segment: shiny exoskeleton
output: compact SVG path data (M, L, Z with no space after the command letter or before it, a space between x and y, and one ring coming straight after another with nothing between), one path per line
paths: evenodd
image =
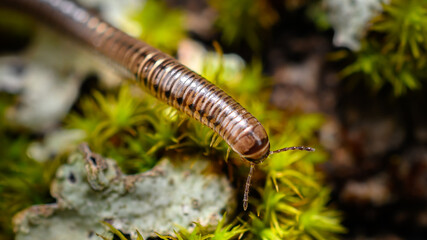
M251 168L245 191L244 208L247 208L250 177L252 176L254 164L260 163L271 154L269 141L266 131L257 119L232 98L219 88L188 68L181 64L175 59L143 42L134 38L119 30L70 0L1 0L0 3L24 10L73 38L92 48L120 66L155 97L178 109L212 129L223 138L234 151L253 164ZM311 150L310 148L295 147L300 150Z

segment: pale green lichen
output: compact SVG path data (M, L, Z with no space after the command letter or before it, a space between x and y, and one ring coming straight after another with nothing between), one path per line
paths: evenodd
M202 173L208 165L208 161L185 161L178 164L171 164L169 160L163 160L150 171L136 175L124 175L113 160L103 158L99 155L91 152L87 146L83 146L83 154L79 153L71 154L68 163L59 168L51 188L52 195L57 199L57 203L53 204L33 206L15 216L14 221L17 240L34 239L92 239L97 238L95 233L103 234L106 230L101 221L109 222L114 227L136 239L135 229L139 231L145 237L161 234L173 234L174 225L179 225L186 229L194 229L194 220L205 226L216 225L222 216L222 211L231 210L233 192L228 182L224 176Z

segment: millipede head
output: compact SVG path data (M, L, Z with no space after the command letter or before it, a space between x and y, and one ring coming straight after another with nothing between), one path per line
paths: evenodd
M233 144L233 150L240 154L242 157L252 163L259 164L267 158L270 153L270 144L267 133L264 128L260 124L253 129L243 134L236 143Z
M270 145L268 142L268 151L264 157L255 161L253 159L249 159L245 158L250 161L251 161L251 164L249 173L246 181L243 199L243 207L244 211L246 211L248 207L249 197L250 186L253 173L255 166L255 164L260 163L266 158L270 155L286 151L298 150L305 151L311 151L309 152L315 151L315 149L310 147L300 146L292 147L288 147L280 149L273 151L269 151L269 147Z

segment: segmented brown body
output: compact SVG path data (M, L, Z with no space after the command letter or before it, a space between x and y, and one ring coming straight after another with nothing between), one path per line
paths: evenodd
M122 66L155 97L180 110L212 129L222 137L233 150L248 160L258 164L270 154L270 145L267 134L260 122L239 104L223 91L202 77L181 64L177 60L139 40L132 37L115 28L70 0L1 0L7 4L20 7L35 15L76 39L88 45L100 53Z

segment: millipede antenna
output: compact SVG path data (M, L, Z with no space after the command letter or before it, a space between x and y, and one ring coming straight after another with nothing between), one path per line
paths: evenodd
M288 147L280 149L274 151L270 151L270 155L273 154L275 154L286 151L295 150L307 151L311 152L315 151L315 148L308 147L302 146L298 146L294 147Z
M244 193L243 200L243 207L244 211L246 211L248 207L248 203L249 195L251 180L255 166L255 165L256 164L252 163L251 164L248 176L246 181Z

